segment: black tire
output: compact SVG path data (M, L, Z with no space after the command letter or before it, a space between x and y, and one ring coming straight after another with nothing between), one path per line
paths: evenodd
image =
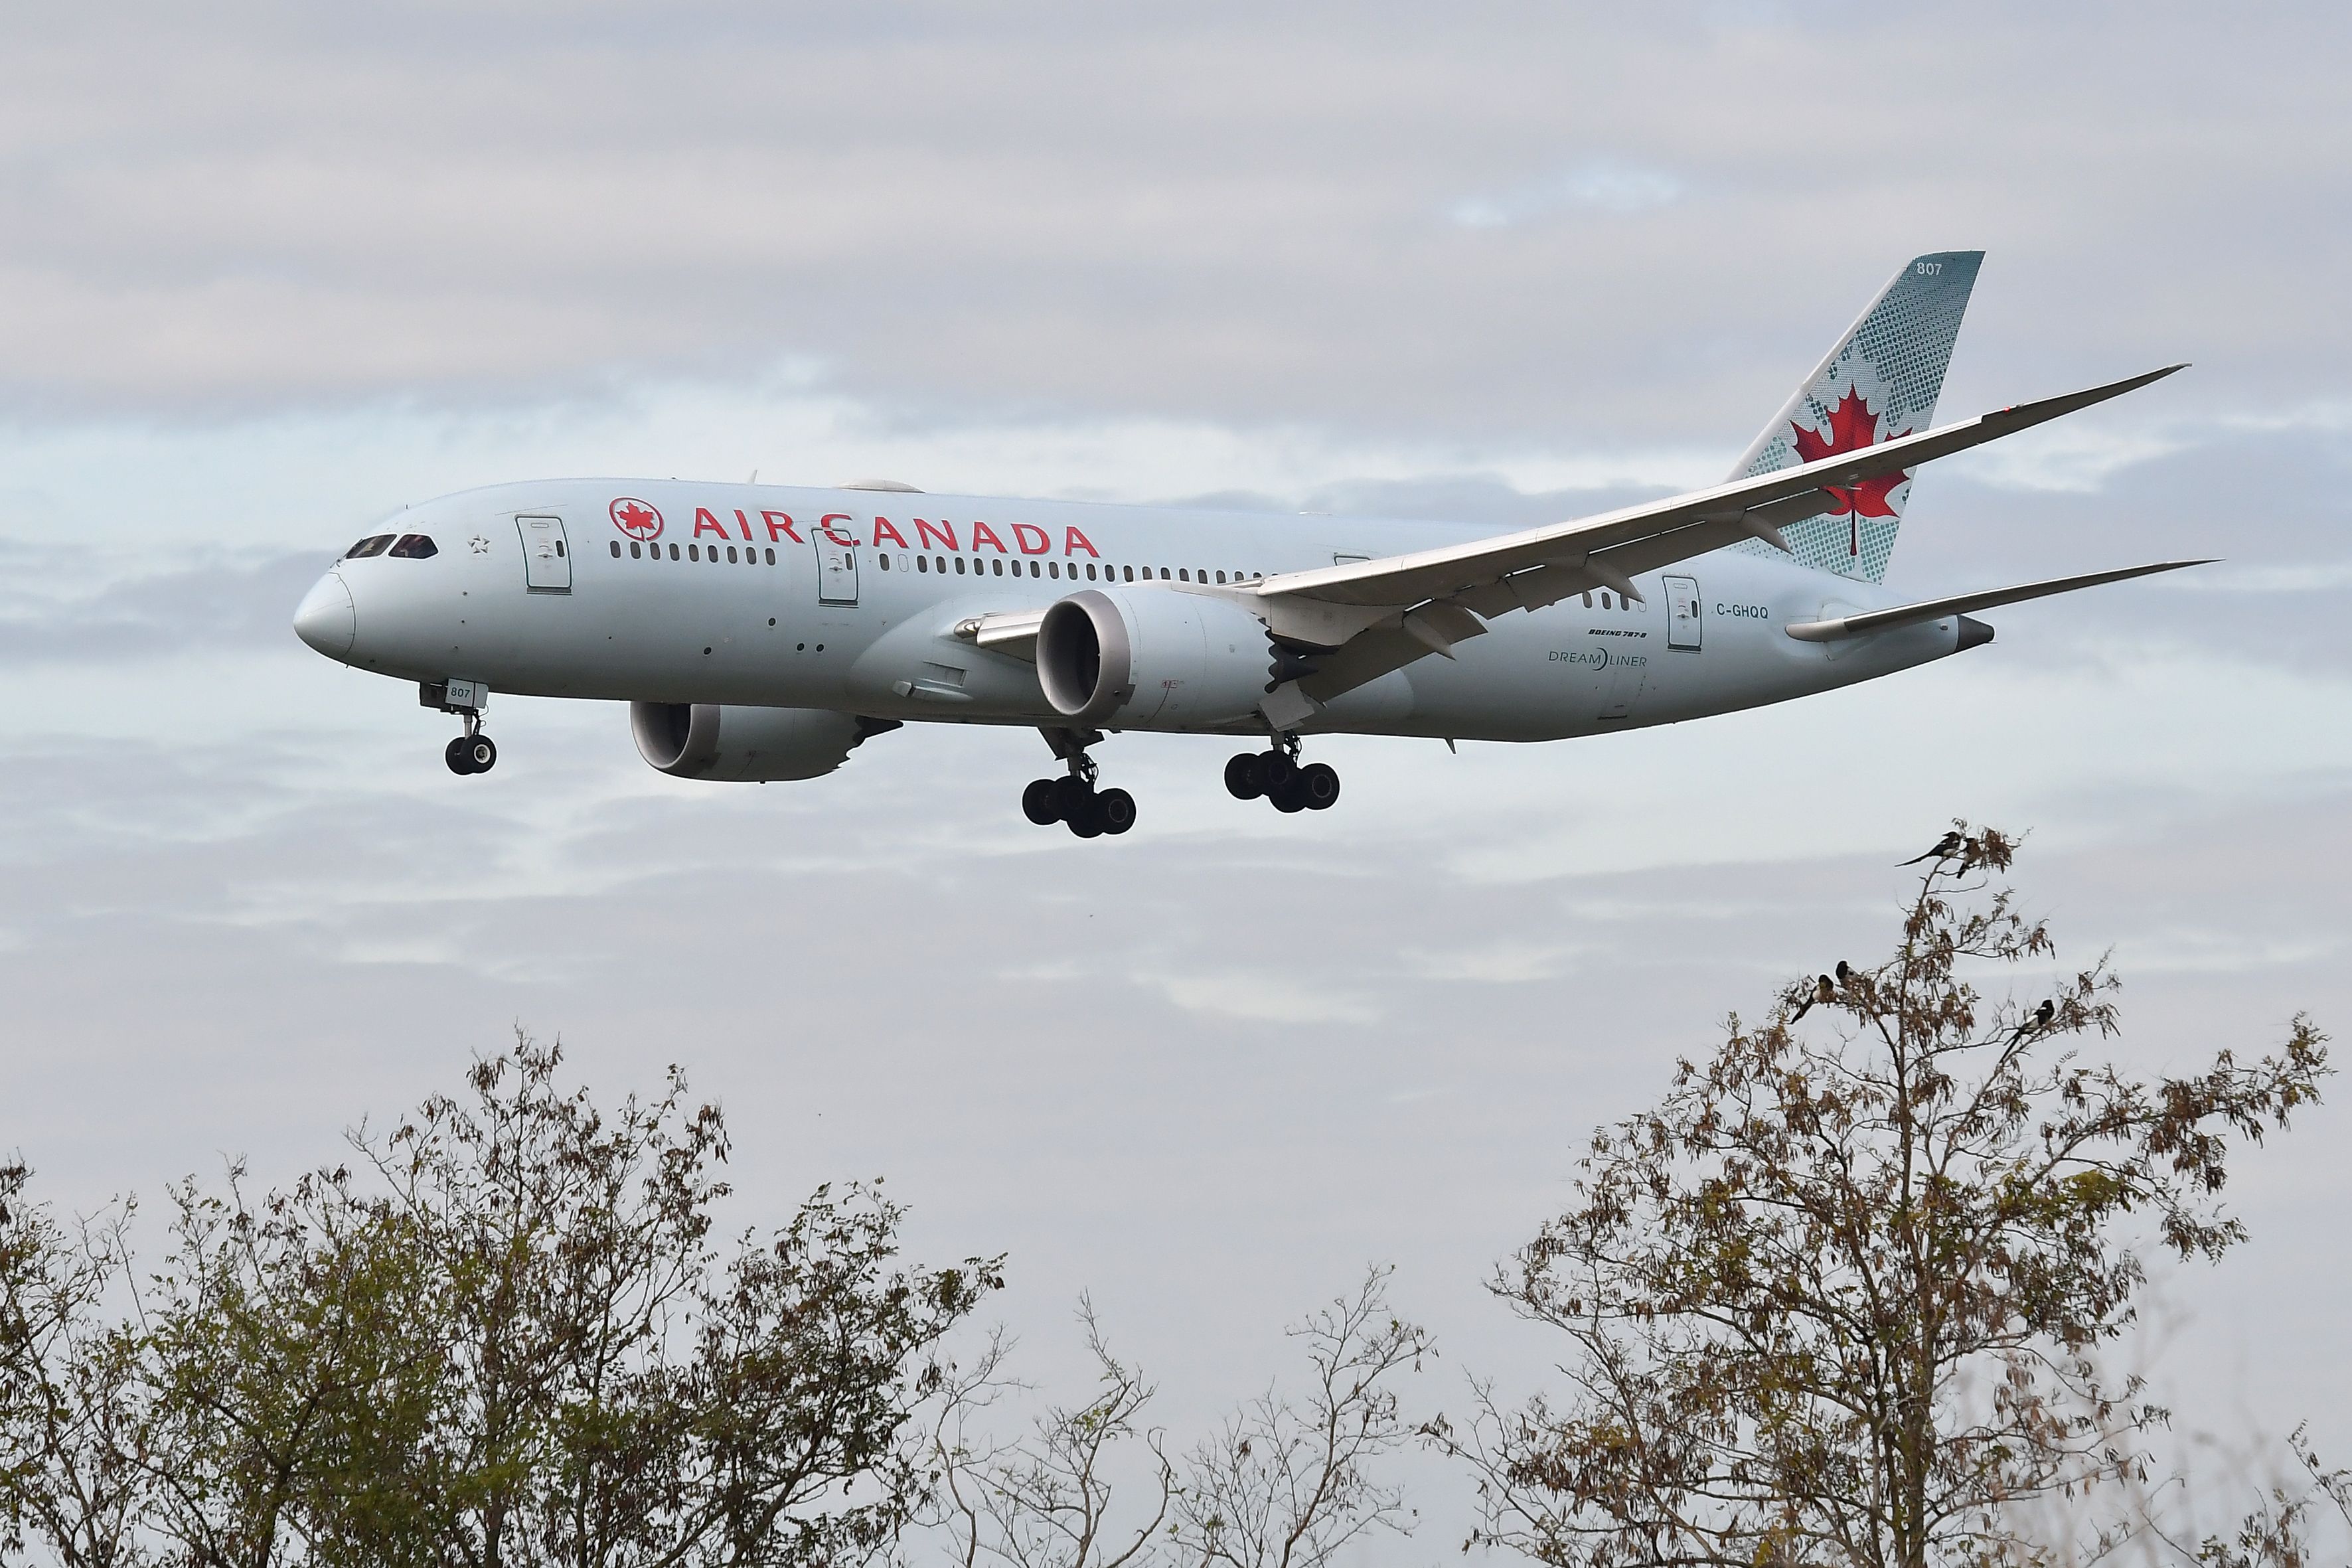
M1319 811L1328 809L1337 802L1340 793L1340 782L1336 771L1328 764L1318 763L1300 770L1296 786L1302 794L1309 809Z
M1294 778L1297 771L1297 764L1289 755L1278 750L1271 750L1258 756L1258 777L1261 792L1270 799Z
M453 739L445 750L445 760L451 772L461 776L470 775L474 772L468 753L469 748L467 739L462 735Z
M1028 821L1038 826L1049 826L1059 819L1055 800L1055 779L1038 779L1027 785L1022 795L1022 809Z
M1255 753L1238 753L1228 760L1223 775L1225 787L1235 799L1246 801L1256 798L1264 793L1260 756Z
M1100 836L1106 831L1098 799L1089 792L1084 806L1069 815L1065 820L1070 831L1081 839L1090 839Z
M477 773L488 773L495 765L499 753L494 742L485 735L477 734L468 743L467 755L470 772Z
M1308 801L1305 790L1295 774L1291 779L1269 793L1267 797L1278 811L1287 814L1293 814L1308 808Z
M1050 797L1054 812L1053 819L1075 824L1090 813L1093 791L1076 776L1066 775L1050 781Z
M1101 793L1096 797L1096 817L1105 833L1113 836L1122 835L1131 829L1137 818L1137 807L1132 796L1123 789L1114 788Z

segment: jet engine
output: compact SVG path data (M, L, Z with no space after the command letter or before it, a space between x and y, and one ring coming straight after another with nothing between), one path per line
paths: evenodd
M1186 728L1217 726L1248 715L1264 700L1269 681L1270 647L1265 625L1246 610L1219 597L1156 588L1139 591L1123 587L1077 592L1049 605L1040 625L1034 649L1041 688L1054 710L1075 721L1127 727Z
M868 735L898 726L894 722L818 710L730 705L639 702L630 704L631 727L639 753L652 767L670 775L717 781L758 782L811 779L834 772Z

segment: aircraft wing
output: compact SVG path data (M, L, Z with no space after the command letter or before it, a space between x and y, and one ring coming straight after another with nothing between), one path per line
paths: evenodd
M1539 609L1572 594L1606 587L1639 600L1632 577L1754 537L1786 550L1778 526L1833 509L1835 492L2002 437L2137 389L2185 368L2176 364L2098 387L2002 409L1954 424L1711 488L1574 521L1412 553L1269 577L1244 589L1276 637L1301 647L1332 651L1318 658L1319 671L1298 683L1307 694L1323 700L1485 630L1483 619L1517 609Z
M2071 591L2150 574L2211 563L2212 558L2158 563L1958 595L1840 617L1791 624L1785 628L1788 636L1802 640L1819 642L1834 641Z

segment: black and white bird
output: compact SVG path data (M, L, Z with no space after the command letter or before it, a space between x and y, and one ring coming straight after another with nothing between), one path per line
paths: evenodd
M1904 862L1898 863L1900 867L1906 867L1932 859L1942 860L1958 855L1969 843L1967 837L1956 829L1948 833L1930 849Z
M1799 1022L1816 1004L1827 1004L1834 999L1835 990L1830 975L1823 974L1818 977L1816 984L1811 993L1790 1017L1790 1023Z

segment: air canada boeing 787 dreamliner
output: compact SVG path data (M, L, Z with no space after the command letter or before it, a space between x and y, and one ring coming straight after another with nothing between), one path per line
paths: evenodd
M1500 536L1458 524L929 495L891 480L820 489L577 478L489 486L407 508L349 548L299 605L294 629L320 654L407 682L463 724L446 758L459 775L488 771L499 754L481 724L490 692L626 701L637 749L656 770L707 781L803 780L833 772L863 742L910 721L1034 726L1067 772L1030 784L1021 801L1029 819L1090 837L1131 827L1137 805L1125 790L1099 787L1092 749L1110 731L1175 731L1252 739L1223 770L1230 793L1290 812L1329 807L1340 793L1335 770L1300 756L1304 738L1339 732L1502 741L1555 740L1704 717L1851 685L1982 645L1994 632L1970 612L2200 563L2165 562L1906 604L1881 587L1916 467L2123 395L2179 366L1937 427L1931 416L1982 253L1947 251L1908 262L1772 417L1719 486Z

